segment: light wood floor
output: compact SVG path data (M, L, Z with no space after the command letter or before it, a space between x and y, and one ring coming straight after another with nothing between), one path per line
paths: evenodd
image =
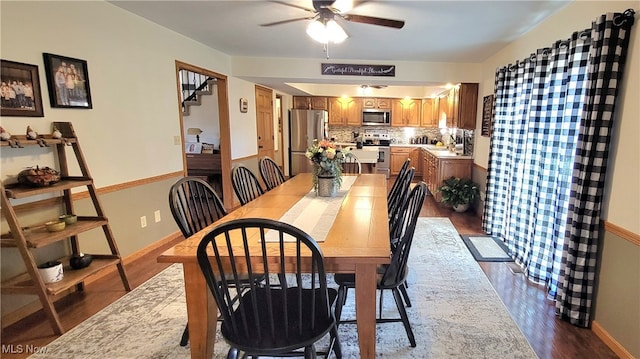
M548 358L618 358L590 329L578 328L555 318L552 300L547 300L544 289L527 281L522 274L514 275L504 263L492 263L486 262L480 264L502 301L538 356L543 359ZM55 303L64 328L72 328L125 294L118 276L114 273L86 286L85 292L71 294ZM10 349L25 351L28 346L44 347L55 338L43 313L41 311L2 330L2 358L27 358L29 353L9 353ZM460 234L481 234L481 220L472 213L458 214L440 206L429 195L420 214L426 217L449 217ZM157 263L156 258L165 248L161 248L125 267L132 287L137 287L169 265Z

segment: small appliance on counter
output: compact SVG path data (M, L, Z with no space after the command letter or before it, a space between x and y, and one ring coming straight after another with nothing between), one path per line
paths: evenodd
M356 147L357 149L361 149L363 146L363 142L359 132L352 132L353 138L353 139L356 143Z

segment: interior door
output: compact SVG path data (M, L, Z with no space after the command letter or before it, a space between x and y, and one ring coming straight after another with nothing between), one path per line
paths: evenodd
M273 104L273 94L272 90L260 86L256 86L256 109L257 131L258 159L267 156L273 159L275 147L273 113L274 115Z

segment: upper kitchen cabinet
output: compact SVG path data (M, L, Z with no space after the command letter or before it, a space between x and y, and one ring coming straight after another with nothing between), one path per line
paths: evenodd
M447 127L453 127L474 130L476 126L478 91L478 83L461 83L451 89L440 97L440 114L446 114L446 119ZM447 105L445 109L442 109L442 104L443 98L446 98Z
M363 108L368 109L391 109L391 99L387 98L363 98Z
M458 89L457 104L457 113L458 117L457 126L458 128L475 130L476 126L479 83L462 83Z
M301 109L322 110L328 110L328 104L327 97L315 96L293 96L293 109Z
M430 98L426 98L422 100L422 110L421 123L421 127L430 128L438 128L438 118L436 117L437 113L436 107L434 105L435 99Z
M406 127L419 127L421 124L421 99L392 99L391 102L392 105L391 110L391 126Z
M329 125L339 125L360 126L362 121L362 99L360 98L342 97L328 98L329 118Z

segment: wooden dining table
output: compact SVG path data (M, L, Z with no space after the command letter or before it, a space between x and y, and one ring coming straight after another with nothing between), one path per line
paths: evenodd
M387 180L383 174L359 174L350 188L339 193L343 198L330 229L323 240L318 242L323 253L326 273L355 273L356 281L356 319L360 354L361 358L374 358L376 349L376 269L378 265L390 263L390 248L387 207ZM256 199L238 208L216 222L164 252L157 258L158 262L167 263L179 263L183 265L191 358L212 358L215 344L218 311L214 300L206 284L196 258L197 247L204 235L217 225L230 220L241 218L264 218L280 220L286 212L304 198L308 199L312 188L312 178L310 173L303 173L292 178Z

